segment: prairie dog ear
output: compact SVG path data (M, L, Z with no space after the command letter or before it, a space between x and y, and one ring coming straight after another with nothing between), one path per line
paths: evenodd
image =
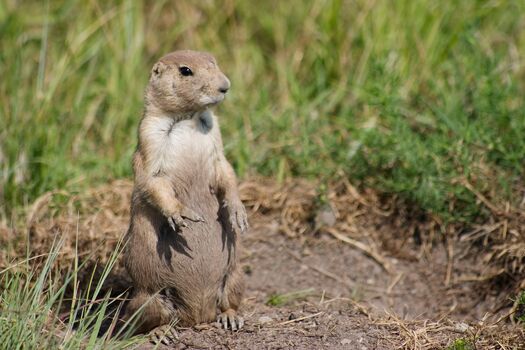
M157 62L153 67L151 71L151 77L153 78L157 78L161 76L166 69L167 67L164 63L160 62Z

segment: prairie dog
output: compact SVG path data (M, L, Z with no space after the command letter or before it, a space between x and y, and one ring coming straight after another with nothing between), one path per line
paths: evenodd
M138 132L138 146L133 158L133 167L135 179L131 205L131 215L124 258L126 268L134 283L134 292L126 312L127 317L140 308L143 314L139 320L138 332L147 332L158 327L164 327L177 318L180 326L190 326L217 320L223 328L239 329L244 323L237 313L244 287L237 254L239 233L246 231L248 227L246 211L239 198L235 173L224 155L218 120L210 108L223 100L230 86L230 81L220 70L214 57L207 53L186 50L173 52L161 58L153 67L145 94L145 108Z

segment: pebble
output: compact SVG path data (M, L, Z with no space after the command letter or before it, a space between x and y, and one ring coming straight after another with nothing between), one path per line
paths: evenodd
M271 317L265 316L261 316L258 320L258 321L260 324L264 324L268 323L273 322L273 319Z
M325 227L333 227L337 221L336 214L333 208L328 203L318 210L318 211L315 218L315 224L316 228Z
M462 333L466 332L466 331L470 328L468 324L462 322L455 325L455 330Z

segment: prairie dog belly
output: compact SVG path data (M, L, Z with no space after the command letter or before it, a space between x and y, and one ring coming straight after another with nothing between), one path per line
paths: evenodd
M156 243L159 253L160 263L164 266L166 271L164 283L169 287L175 288L187 300L198 300L210 302L216 300L218 292L231 266L235 260L235 242L233 233L223 226L220 220L220 207L217 197L205 191L194 191L192 195L192 201L188 204L204 217L205 222L192 222L178 232L174 232L167 223L162 225Z
M229 267L230 261L234 262L234 238L229 230L222 225L220 204L216 194L216 183L218 154L213 127L213 115L208 112L188 120L180 121L174 124L168 119L157 120L147 128L149 143L148 152L154 161L148 165L152 173L169 178L173 186L174 195L183 204L202 216L206 222L188 222L188 226L175 233L169 226L166 218L158 212L152 220L155 224L155 245L150 247L158 253L161 266L165 267L165 282L180 290L187 289L193 293L197 290L208 289L213 285L220 284Z

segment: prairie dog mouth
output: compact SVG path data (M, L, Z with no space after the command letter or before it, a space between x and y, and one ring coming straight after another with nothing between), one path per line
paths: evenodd
M206 96L202 98L200 102L204 105L209 106L215 105L220 103L221 102L225 99L225 94L223 93L220 94L212 97L213 96Z

